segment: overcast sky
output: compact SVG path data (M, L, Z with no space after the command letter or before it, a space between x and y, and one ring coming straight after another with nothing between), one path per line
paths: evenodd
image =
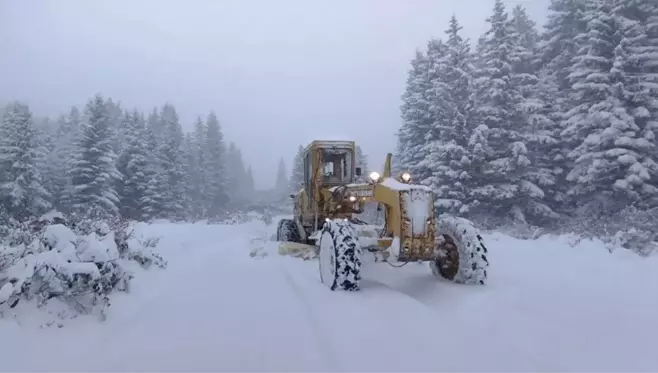
M225 137L241 146L246 161L252 164L259 188L273 186L278 158L283 155L289 166L298 145L317 138L353 138L370 157L371 166L381 166L386 152L395 150L395 132L400 125L399 109L409 63L416 48L423 47L430 37L442 37L453 12L464 27L463 35L474 40L486 30L485 18L492 12L493 0L197 0L108 0L104 1L62 0L50 1L0 0L0 102L16 99L26 101L38 115L58 115L73 105L81 105L97 91L122 102L124 106L146 111L167 101L173 103L179 112L184 129L189 130L195 117L215 109L222 124ZM506 0L509 5L524 4L533 18L543 25L549 0Z

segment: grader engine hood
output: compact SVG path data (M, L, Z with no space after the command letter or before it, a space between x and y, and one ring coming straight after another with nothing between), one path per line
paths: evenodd
M389 217L389 225L388 229L394 238L391 249L393 254L397 256L397 260L403 262L432 260L435 256L435 236L436 232L434 212L434 201L433 194L427 186L404 184L392 178L387 178L375 187L375 199L380 200L387 205Z

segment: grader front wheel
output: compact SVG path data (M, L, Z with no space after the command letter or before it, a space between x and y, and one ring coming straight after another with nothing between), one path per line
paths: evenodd
M360 270L361 266L361 248L359 244L357 235L354 229L348 221L340 220L330 220L325 223L321 235L319 245L319 257L318 257L320 277L321 281L332 290L339 290L352 291L359 290L359 282L361 278Z
M434 275L460 284L485 284L487 277L487 269L489 265L486 248L479 232L473 225L471 221L461 218L440 218L437 224L437 248L438 258L429 264Z

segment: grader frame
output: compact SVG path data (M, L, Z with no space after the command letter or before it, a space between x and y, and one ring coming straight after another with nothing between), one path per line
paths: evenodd
M355 146L354 141L314 141L305 148L304 157L305 180L300 190L291 196L294 200L293 218L297 229L300 243L316 246L325 220L344 219L352 221L353 215L361 213L365 204L374 203L384 207L385 215L385 223L382 229L373 230L354 224L359 232L363 247L369 251L385 251L388 257L393 256L397 262L426 261L435 260L435 240L436 236L433 195L428 187L411 184L411 179L407 173L395 177L391 177L391 153L387 154L382 176L375 172L367 176L368 182L357 183L355 179L361 175L361 170L356 167Z

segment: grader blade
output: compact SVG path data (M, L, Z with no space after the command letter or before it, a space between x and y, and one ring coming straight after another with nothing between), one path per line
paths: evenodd
M308 260L316 258L318 254L318 250L316 246L307 244L292 242L280 242L279 247L279 255L285 255L303 259L304 260Z

